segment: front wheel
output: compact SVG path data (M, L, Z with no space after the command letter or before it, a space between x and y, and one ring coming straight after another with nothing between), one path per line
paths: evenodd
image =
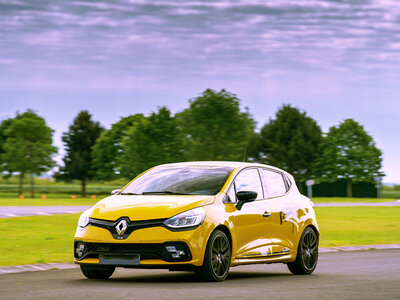
M196 272L199 279L205 281L223 281L227 276L229 271L231 260L231 246L229 240L224 232L217 230L211 234L207 244L203 266L199 268Z
M83 275L89 279L108 279L113 273L115 269L115 267L104 266L90 265L80 265L81 273L82 271Z
M311 227L307 227L303 232L300 239L297 251L296 261L287 264L288 268L289 268L290 272L296 275L307 274L311 274L315 269L317 265L318 259L318 245L319 241L317 233Z

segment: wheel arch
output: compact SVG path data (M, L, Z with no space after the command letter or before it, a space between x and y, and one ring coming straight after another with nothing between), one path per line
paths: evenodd
M303 231L308 227L312 228L314 230L318 237L319 237L320 234L318 229L317 228L314 224L308 224L308 225L304 227Z
M229 241L231 246L231 253L232 251L233 244L232 240L232 236L231 233L229 229L226 225L221 224L217 226L212 232L214 232L214 231L219 230L225 233L228 238ZM209 235L211 236L212 233Z
M227 239L230 245L232 245L232 238L230 231L225 225L220 224L211 231L207 241L206 249L204 254L204 258L202 266L196 268L196 273L198 277L202 280L207 281L221 281L225 279L228 274L231 263L231 259L227 256L225 257L228 259L228 263L224 265L222 261L224 256L220 257L221 253L217 255L219 255L219 266L213 266L211 250L213 246L210 242L214 242L216 237L219 233L219 237L222 237L222 234L217 232L223 232ZM221 265L226 270L222 269L223 273L219 275L221 268L220 270ZM226 249L223 255L228 255L227 252L228 249ZM230 248L230 256L232 252L232 246ZM213 259L216 261L217 257ZM214 235L214 241L212 239ZM217 270L214 269L217 268Z
M302 228L300 234L308 227L312 227L313 229L317 234L319 237L319 229L318 225L314 219L312 218L308 218L303 224L301 227Z
M301 225L301 229L298 233L295 240L296 244L296 250L298 245L298 244L302 235L304 231L308 227L312 228L315 232L316 232L318 239L320 235L319 231L318 226L314 221L313 219L309 219L305 222L304 223L302 227Z

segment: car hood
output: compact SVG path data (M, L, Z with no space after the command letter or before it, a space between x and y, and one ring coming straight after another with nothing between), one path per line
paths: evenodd
M184 211L201 206L213 203L216 196L178 195L129 195L114 195L106 198L95 204L89 217L93 218L114 221L121 217L129 217L130 220L145 220L169 218Z

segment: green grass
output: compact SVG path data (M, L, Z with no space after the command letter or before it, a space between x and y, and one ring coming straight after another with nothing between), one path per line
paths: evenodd
M49 195L54 194L70 195L73 194L79 195L81 192L81 186L78 184L39 184L34 186L35 194L39 197L43 194ZM86 189L88 195L95 194L110 194L111 191L115 189L121 188L125 185L117 185L95 184L88 184ZM18 195L18 185L14 184L6 184L2 183L4 184L0 184L0 193L2 193ZM24 194L26 197L30 195L29 185L24 185Z
M86 198L78 198L74 199L68 198L50 198L46 199L30 198L20 199L15 197L13 198L0 198L0 206L65 206L72 205L93 205L105 197L96 197L96 199Z
M79 214L70 214L66 215L40 216L0 219L0 266L11 265L17 265L33 263L62 262L71 262L73 258L73 239ZM400 243L400 207L317 207L316 212L321 234L320 246L322 247Z
M382 202L388 202L395 201L395 199L385 198L379 198L381 199L373 198L359 198L331 197L316 197L311 200L315 203L334 203L353 202L363 202L367 203Z
M394 190L382 190L382 197L389 198L391 198L400 199L400 191Z
M41 199L42 195L45 195L47 199L60 199L62 198L67 200L72 198L70 196L74 195L79 198L82 198L80 193L50 193L52 194L44 193L35 193L34 198L31 198L29 193L24 193L25 200L26 199ZM4 192L0 192L0 202L2 198L15 198L19 199L19 195L16 193ZM93 193L97 198L109 196L112 193L107 193L101 194L97 193ZM90 193L88 194L87 194L85 198L91 198L92 193Z
M97 202L106 197L110 194L104 195L96 195L95 201L90 198L81 198L71 199L71 195L64 197L57 197L57 195L48 196L47 199L35 198L31 198L27 197L24 199L20 199L15 196L6 196L2 193L0 193L0 206L52 206L85 205L93 205ZM350 202L387 202L394 201L394 199L387 199L365 198L312 198L313 202L318 203L327 203Z
M66 215L40 216L0 219L0 265L17 265L35 263L60 262L71 262L73 259L73 237L75 232L79 214L70 214Z
M346 246L382 244L393 244L400 243L400 207L315 207L317 219L320 229L320 247Z

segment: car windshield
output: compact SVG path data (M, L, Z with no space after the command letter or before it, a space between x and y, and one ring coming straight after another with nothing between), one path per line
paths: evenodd
M180 167L157 167L147 172L132 182L119 193L125 195L161 194L184 195L215 195L220 191L233 169L234 168L220 167L198 166L184 166Z

